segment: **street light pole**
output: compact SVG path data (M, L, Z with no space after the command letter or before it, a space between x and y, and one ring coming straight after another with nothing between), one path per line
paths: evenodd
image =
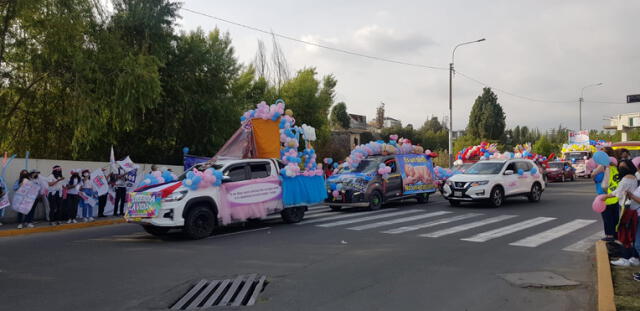
M451 167L453 163L453 148L452 143L453 137L452 132L453 134L453 126L452 119L453 121L452 110L452 79L454 71L454 58L456 49L460 46L480 42L487 40L483 38L478 40L461 43L455 46L452 52L452 57L449 69L449 124L448 147L448 151L449 167Z
M579 129L581 132L583 128L582 125L582 104L584 100L583 97L584 91L586 88L600 86L604 84L602 83L597 83L595 84L587 85L581 89L581 95L579 99Z

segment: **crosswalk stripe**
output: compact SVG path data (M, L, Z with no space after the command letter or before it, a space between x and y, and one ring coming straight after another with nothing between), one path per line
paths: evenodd
M303 220L302 222L296 223L296 225L303 225L320 222L333 220L359 216L366 215L374 214L379 213L386 212L390 211L386 209L382 209L380 210L363 212L359 212L341 213L339 215L331 217L328 217L320 219L316 219L308 221Z
M555 239L579 229L596 222L596 220L577 219L558 226L550 229L540 233L536 234L515 242L508 244L513 246L532 247L536 247L540 245Z
M483 242L510 234L519 231L553 220L557 218L547 217L539 217L517 223L504 227L492 230L486 232L480 233L471 237L460 239L462 240L474 242Z
M368 224L349 228L347 229L351 230L363 230L375 228L393 224L405 222L432 217L438 216L451 213L447 211L437 211L439 212L434 212L413 216L395 219Z
M408 214L422 212L421 210L405 210L407 211L402 211L382 214L380 215L369 216L352 219L344 220L323 224L316 226L323 227L332 227L344 225L354 223L368 221L383 218Z
M339 213L332 211L324 211L326 212L317 213L309 215L306 215L305 213L304 219L312 219L325 216L331 215L335 215L339 214Z
M604 235L604 231L599 231L586 238L566 247L562 249L566 251L579 252L583 252L587 251L590 247L594 246L596 241L600 240Z
M403 232L413 231L442 224L444 224L456 221L470 218L482 215L478 213L470 213L448 218L444 218L420 224L396 228L384 231L382 233L394 234L405 233Z
M490 224L498 222L516 217L516 215L499 215L501 216L493 217L489 218L478 221L460 225L445 229L424 234L418 236L424 237L428 237L435 238L456 233L467 230Z

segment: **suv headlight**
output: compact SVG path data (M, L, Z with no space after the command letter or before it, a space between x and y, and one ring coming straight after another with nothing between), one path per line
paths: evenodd
M475 181L477 182L473 182L469 185L471 185L471 187L479 186L488 184L490 182L488 181Z
M175 191L165 198L164 197L163 202L170 202L179 201L185 197L188 192L188 190L184 190L180 191Z
M450 186L454 185L453 184L453 181L452 181L448 179L445 183Z

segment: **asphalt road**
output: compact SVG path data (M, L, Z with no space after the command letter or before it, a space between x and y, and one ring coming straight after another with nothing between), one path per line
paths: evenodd
M427 205L408 202L388 206L378 212L351 210L332 212L326 207L311 210L302 224L288 225L276 220L224 229L214 236L200 241L185 240L178 233L163 239L148 236L138 225L128 224L0 239L0 310L165 310L201 279L234 278L237 274L259 273L267 276L268 284L250 310L594 310L592 256L588 246L602 229L601 219L590 208L593 195L592 183L584 181L549 185L540 203L529 203L525 198L514 198L498 209L472 204L454 208L436 194ZM517 287L504 280L499 273L550 271L580 283L580 285L559 289Z

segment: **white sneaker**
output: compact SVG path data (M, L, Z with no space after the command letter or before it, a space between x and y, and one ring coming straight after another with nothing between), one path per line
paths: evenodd
M71 224L72 222L72 220L70 219L69 220L68 219L66 223L68 224Z
M17 229L22 229L23 228L23 224L19 224L17 227Z
M34 228L34 224L32 223L28 223L27 226L29 228Z
M78 220L74 219L73 218L72 223L76 224L74 223L77 223L77 221Z
M625 267L629 267L630 265L630 261L624 258L619 258L618 260L612 261L611 262L612 265Z
M640 266L640 259L636 258L637 257L633 257L629 259L629 262L631 266Z
M96 220L92 217L89 217L89 221L92 222Z
M88 218L84 217L86 218L82 218L83 223L84 222L88 222Z

